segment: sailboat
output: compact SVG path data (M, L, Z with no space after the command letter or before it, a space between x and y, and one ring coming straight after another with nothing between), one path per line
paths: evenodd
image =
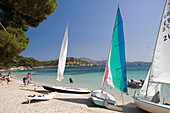
M58 67L57 75L57 79L55 80L60 81L65 78L63 76L65 68L66 60L68 45L68 24L67 22L65 33L62 44L60 52ZM68 87L54 86L47 86L43 85L42 87L47 90L60 92L65 93L72 93L83 94L90 93L90 90L81 88L72 88Z
M116 18L114 27L113 32L112 39L111 43L108 57L107 62L105 69L104 77L103 78L101 90L95 90L91 92L91 97L93 101L96 105L104 106L106 107L109 105L115 105L116 102L115 97L105 91L106 86L107 87L111 87L114 90L118 89L121 92L127 93L127 84L126 67L125 48L124 34L123 31L123 22L120 11L119 6L118 6Z
M169 113L170 111L170 106L166 103L164 103L164 98L162 103L160 98L161 96L161 85L163 84L170 85L170 65L169 67L170 62L169 57L170 59L170 30L169 26L170 28L169 22L170 24L170 0L166 0L162 17L156 42L152 60L152 63L149 70L143 86L140 91L140 95L139 93L136 97L136 92L133 97L136 106L146 111L156 113Z

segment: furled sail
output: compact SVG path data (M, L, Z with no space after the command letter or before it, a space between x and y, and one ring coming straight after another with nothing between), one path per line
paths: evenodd
M66 59L68 46L68 24L67 22L65 33L62 44L60 52L59 61L58 66L57 77L57 81L62 81L60 80L64 79L63 75L65 68Z
M125 45L123 29L123 21L121 15L120 10L118 7L116 18L114 27L113 32L112 40L111 42L109 54L107 61L106 67L105 69L105 73L103 82L108 84L117 89L126 93L127 91L127 83L126 70L126 66L125 49Z
M152 65L151 70L150 80L154 82L168 84L170 84L170 65L169 67L170 61L170 29L170 0L167 0L165 6L164 11L163 13L161 22L158 35L157 40L153 57Z

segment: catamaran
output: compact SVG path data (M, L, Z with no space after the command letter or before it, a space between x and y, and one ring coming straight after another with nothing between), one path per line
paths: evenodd
M58 67L57 76L57 81L60 81L65 78L63 76L65 68L66 60L68 45L68 24L67 22L65 33L62 44L60 52ZM79 88L62 87L60 86L47 86L43 85L42 87L47 90L60 92L67 93L72 93L83 94L90 93L91 91L87 89Z
M115 105L116 101L114 97L110 94L105 91L105 87L110 87L114 90L117 89L122 92L127 93L127 84L126 67L125 48L124 34L123 31L123 22L120 11L119 6L118 6L116 18L114 27L113 32L112 40L111 43L108 57L104 75L103 79L102 86L101 90L95 90L91 92L91 97L94 103L97 105L108 107L110 104L111 106Z
M165 84L170 85L170 65L169 67L170 62L169 57L170 59L170 0L166 0L162 17L160 25L156 43L154 51L152 60L152 64L149 70L143 86L140 91L140 94L136 96L136 94L134 94L133 98L136 105L138 107L146 111L156 113L170 113L170 106L167 104L169 103L164 103L165 99L164 98L162 103L160 98L161 96L161 84Z

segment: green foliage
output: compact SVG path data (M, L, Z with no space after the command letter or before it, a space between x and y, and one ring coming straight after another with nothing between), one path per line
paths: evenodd
M0 0L0 21L2 24L7 30L7 32L4 31L1 25L0 28L0 63L5 65L6 67L7 65L7 64L13 60L12 58L19 54L26 49L30 40L29 37L26 37L25 32L28 30L29 26L34 27L36 27L47 18L47 16L52 14L55 10L57 6L57 1L55 0ZM21 65L29 64L30 67L34 66L34 64L28 63L32 61L32 59L27 59L22 62L23 64ZM17 61L15 65L19 65Z
M11 67L17 67L21 66L28 67L32 67L30 68L41 66L53 66L57 67L58 65L58 60L44 61L39 61L31 57L24 57L20 55L19 55L15 57L9 62L8 63L8 68ZM91 64L85 61L80 60L76 58L70 57L68 57L66 61L67 66L77 66L84 65L88 65ZM1 69L3 68L3 64L0 63L0 67ZM74 61L76 62L71 62Z
M5 28L9 26L15 28L21 28L26 31L28 30L29 26L34 27L36 27L48 17L45 16L50 15L56 10L57 4L56 0L1 0L0 3L0 21L5 27Z
M73 57L68 57L66 60L66 64L69 65L74 66L83 65L87 65L91 64L87 62Z
M2 30L0 30L0 60L1 64L3 62L6 64L11 60L13 59L10 59L16 56L26 49L30 40L28 36L27 38L26 36L23 31L23 30L18 28L18 29L13 28L9 27L6 30L8 31L6 32Z

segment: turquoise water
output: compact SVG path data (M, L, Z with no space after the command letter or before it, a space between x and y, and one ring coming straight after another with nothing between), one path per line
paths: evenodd
M31 72L31 76L33 81L49 84L54 85L58 84L59 85L66 86L79 87L91 89L91 90L98 89L102 86L101 85L104 73L105 67L106 66L91 66L93 67L87 66L83 66L81 67L66 67L64 74L64 79L60 82L56 82L57 70L55 67L38 69L17 71L11 71L12 75L15 75L15 77L19 78L22 80L23 77L27 75L28 72ZM131 79L132 78L138 80L143 79L146 77L148 70L149 67L148 66L142 67L137 66L133 67L127 67L127 79ZM68 80L71 77L73 79L74 83L72 84L70 84Z
M57 84L61 86L76 87L83 88L87 88L91 90L100 89L104 73L105 67L106 66L91 66L93 67L87 66L83 66L81 67L66 67L64 74L64 79L60 82L56 82L57 70L58 69L54 67L48 68L39 69L27 70L11 71L12 76L14 76L22 80L23 77L27 75L28 72L31 72L31 77L33 81L43 83L41 84L45 84L56 85ZM148 72L149 66L150 65L129 65L131 66L127 66L127 80L132 79L138 80L142 79L146 79L145 78ZM170 92L170 86L164 85L162 85L162 89L161 96L167 98L164 100L170 100L170 98L168 95ZM138 89L128 88L128 90L129 96L124 96L125 99L129 100L133 99L130 97L134 94L135 90L136 90L138 93L140 89ZM114 89L110 89L110 87L106 87L107 92L108 92L115 95L118 98L120 98L120 93L119 91ZM71 77L72 78L74 83L72 84L70 84L68 79ZM3 72L7 74L9 72Z
M104 73L105 67L106 66L91 66L93 67L88 66L85 66L81 67L66 67L64 74L64 78L61 82L57 82L56 84L57 68L53 67L49 68L38 69L28 70L11 71L12 76L14 76L22 80L23 77L27 75L28 72L31 72L31 75L30 75L33 81L43 83L41 84L45 84L56 85L57 84L61 86L76 87L83 88L87 88L91 90L100 89ZM146 79L145 78L147 75L149 68L150 65L127 65L127 80L132 79L138 80L142 79ZM168 95L170 92L170 86L164 85L162 85L162 87L161 98L166 97L165 100L170 102L170 98ZM132 100L131 96L135 93L135 89L138 93L140 89L138 89L128 88L128 90L129 96L124 95L124 99L131 100ZM110 89L109 87L106 87L107 92L108 92L115 95L114 97L118 99L120 99L120 93L119 91L114 89ZM74 83L72 84L70 84L68 79L71 77L72 78ZM7 74L9 72L2 72Z
M53 67L49 68L36 69L30 70L21 70L13 71L11 72L12 76L14 76L22 80L23 77L27 75L28 72L31 72L31 75L30 75L33 81L42 83L46 84L55 85L57 84L61 86L76 87L83 88L87 88L91 90L100 89L104 73L105 67L106 66L83 66L79 67L66 67L64 74L64 78L61 82L57 82L56 84L57 68ZM145 79L146 76L148 71L149 67L148 65L140 66L142 65L135 65L133 66L127 66L127 80L131 79L132 78L136 80ZM112 93L115 95L120 95L120 92L116 90L111 90L113 89L106 88L108 92ZM127 88L130 96L133 95L133 94L136 89ZM72 84L70 84L68 79L71 77L72 78L74 83Z

